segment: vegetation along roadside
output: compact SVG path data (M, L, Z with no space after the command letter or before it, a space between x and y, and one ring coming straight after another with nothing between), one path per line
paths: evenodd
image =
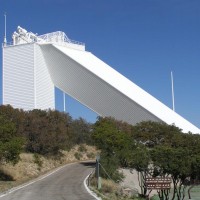
M93 125L82 118L74 119L67 113L49 110L40 110L24 111L19 109L15 109L10 106L0 106L0 191L25 181L38 175L68 162L87 159L95 159L97 152L100 154L99 171L100 177L102 178L101 187L98 187L97 175L95 173L91 179L91 187L105 199L144 199L181 200L194 198L199 195L193 192L200 181L200 136L196 134L186 133L174 125L149 121L139 123L134 126L110 117L99 117ZM146 180L147 177L155 178L170 178L171 182L171 189L167 189L159 188L155 191L147 187ZM133 171L137 177L126 186L125 179L130 178ZM130 173L124 174L127 169Z

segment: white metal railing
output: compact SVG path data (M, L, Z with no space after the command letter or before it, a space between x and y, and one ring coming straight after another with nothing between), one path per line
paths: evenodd
M57 32L48 33L43 35L38 36L37 39L38 37L38 41L39 43L48 42L56 43L60 44L65 43L69 43L85 46L85 44L84 43L69 39L65 33L61 31L57 31Z
M56 43L68 42L69 44L70 40L69 39L64 32L58 31L56 32L49 33L42 35L38 36L38 42L42 41L47 42L58 42Z
M13 41L5 44L4 42L3 45L4 47L9 46L17 45L21 44L32 43L38 42L36 43L53 43L62 45L66 45L75 44L75 46L78 45L79 47L84 49L85 48L85 44L84 43L69 39L65 33L61 31L53 32L38 36L37 34L33 34L32 32L29 32L19 26L18 25L17 32L14 32L12 37L13 39Z

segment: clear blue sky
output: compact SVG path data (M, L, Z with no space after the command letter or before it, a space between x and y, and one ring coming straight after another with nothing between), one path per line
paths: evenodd
M13 0L0 0L0 41L3 42L4 28L4 12L7 11L7 40L11 42L11 35L19 25L34 33L43 34L60 30L65 32L69 38L86 43L86 49L94 54L165 104L172 108L171 87L170 72L173 71L174 79L175 101L176 112L196 125L200 128L200 19L200 0ZM80 116L90 121L95 121L96 115L87 109L81 106L67 96L67 108L69 113L75 118ZM58 110L63 110L62 98L62 94L56 91L56 106Z

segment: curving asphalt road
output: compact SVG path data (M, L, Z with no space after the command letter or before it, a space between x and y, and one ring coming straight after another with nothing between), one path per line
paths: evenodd
M0 200L95 200L95 198L90 195L86 190L83 183L85 178L93 169L95 163L87 162L77 163L69 164L50 175L44 178L36 180L37 181L26 186L19 187L9 193L7 193L4 195L0 195Z

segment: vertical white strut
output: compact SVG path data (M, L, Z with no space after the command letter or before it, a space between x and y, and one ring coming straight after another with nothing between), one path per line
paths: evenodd
M173 111L175 111L175 107L174 96L174 87L173 78L173 74L171 70L171 80L172 94L172 101L173 107Z
M5 22L5 28L4 32L5 30L4 35L5 33L4 38L4 45L5 47L7 43L6 34L6 13L4 14Z

